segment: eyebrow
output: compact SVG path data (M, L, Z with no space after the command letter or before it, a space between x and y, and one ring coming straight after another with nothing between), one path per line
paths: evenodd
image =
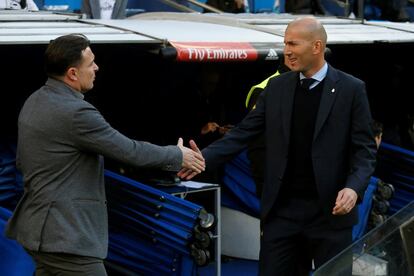
M299 40L287 40L283 42L286 44L287 43L297 43L301 41Z

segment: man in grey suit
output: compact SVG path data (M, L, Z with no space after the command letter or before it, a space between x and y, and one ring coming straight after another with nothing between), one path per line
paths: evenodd
M285 63L291 71L271 79L259 97L256 106L239 125L230 131L221 139L202 150L208 169L214 168L221 162L228 160L247 146L248 142L263 133L265 137L265 177L261 201L261 224L262 228L260 258L260 275L279 275L283 276L308 275L313 265L317 268L341 251L352 242L352 227L358 220L356 202L362 199L375 165L376 146L371 124L372 121L364 83L360 80L328 65L324 58L327 35L321 23L313 17L305 17L292 21L287 27L284 38L284 49ZM183 178L192 178L191 170L184 169L178 174ZM344 269L344 274L349 276L352 259Z
M18 121L18 138L17 165L24 177L24 194L7 225L6 235L18 241L32 256L36 264L36 275L106 275L103 260L107 256L108 238L107 211L104 178L103 156L137 167L155 167L170 171L177 171L181 168L188 168L200 172L204 170L205 162L193 140L189 142L194 150L184 147L181 137L177 145L163 147L130 139L111 127L94 106L85 101L83 94L92 88L98 67L95 63L88 39L82 35L66 35L53 40L49 45L45 53L46 69L49 78L44 86L31 95L26 101L20 113Z

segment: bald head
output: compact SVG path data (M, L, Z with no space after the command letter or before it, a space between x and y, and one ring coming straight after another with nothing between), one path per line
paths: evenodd
M305 36L307 36L312 40L321 40L322 43L325 48L327 41L327 35L325 30L322 24L316 18L312 17L302 17L296 19L288 24L287 29L292 28L296 29L295 30L303 32Z
M286 29L284 38L285 48L284 47L285 65L291 70L301 72L307 77L311 76L319 70L325 63L324 56L327 39L326 31L320 22L316 19L312 17L303 17L290 22Z

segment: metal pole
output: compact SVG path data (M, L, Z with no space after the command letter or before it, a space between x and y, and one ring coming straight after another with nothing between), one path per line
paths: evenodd
M358 0L358 13L357 18L358 18L362 20L364 20L364 0Z

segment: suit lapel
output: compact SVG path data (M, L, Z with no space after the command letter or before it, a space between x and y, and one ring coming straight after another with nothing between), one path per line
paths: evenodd
M322 93L318 112L316 120L314 133L313 140L315 140L328 116L335 100L336 96L339 91L337 91L337 83L338 79L337 72L333 67L329 66L327 74L324 81L324 85Z
M291 76L287 80L285 84L285 89L283 89L281 108L282 108L282 114L281 112L283 123L283 134L286 140L284 141L289 141L290 137L291 122L293 105L295 94L296 85L298 81L299 77L299 73L294 73L296 74L291 74Z

